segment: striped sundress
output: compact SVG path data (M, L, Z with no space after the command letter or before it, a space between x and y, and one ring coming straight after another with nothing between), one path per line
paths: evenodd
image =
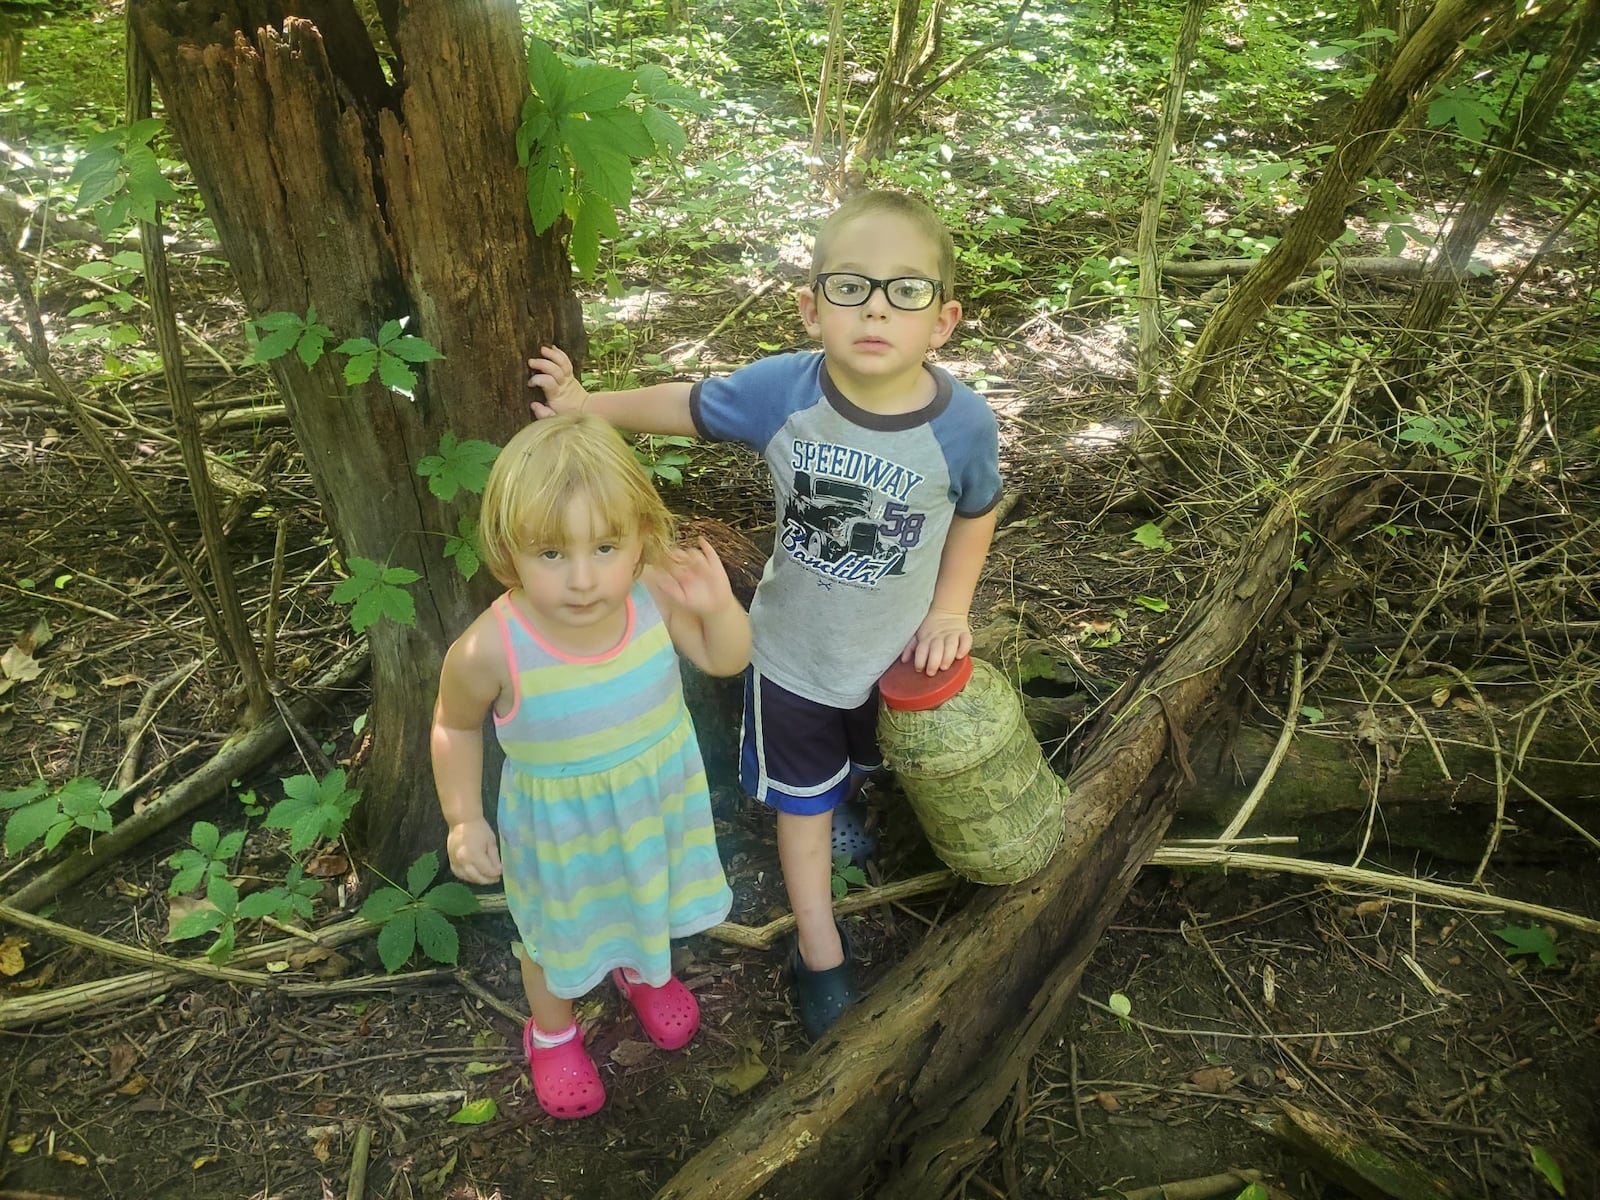
M562 998L582 997L616 967L632 968L651 986L664 986L671 974L669 939L703 931L726 918L732 899L716 846L704 767L683 695L677 657L656 604L642 583L635 583L628 598L628 626L618 646L599 655L578 657L558 651L538 636L505 594L493 603L516 692L509 713L494 720L504 756L498 808L498 828L507 903L527 955L542 966L550 993Z

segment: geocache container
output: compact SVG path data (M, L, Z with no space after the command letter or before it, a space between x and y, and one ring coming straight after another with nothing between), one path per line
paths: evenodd
M1028 878L1048 863L1064 835L1066 786L1048 766L1025 718L1019 696L1000 672L982 660L963 658L931 678L898 661L880 680L879 742L887 765L895 772L933 850L946 865L966 879L985 884L1009 884Z

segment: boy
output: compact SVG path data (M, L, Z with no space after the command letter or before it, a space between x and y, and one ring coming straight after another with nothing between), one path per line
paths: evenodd
M875 737L878 677L899 657L932 676L971 649L969 609L992 536L1000 490L996 421L982 398L924 360L953 334L962 312L953 294L954 250L949 233L926 204L900 193L879 191L854 196L825 221L815 241L811 283L798 291L800 318L823 352L775 355L722 377L589 395L561 350L547 346L529 362L537 416L586 408L631 431L740 441L764 456L772 476L779 525L770 558L751 607L755 651L747 673L740 778L747 792L776 809L779 861L798 932L793 967L799 1016L808 1035L817 1039L856 998L847 942L832 915L832 812L880 762Z

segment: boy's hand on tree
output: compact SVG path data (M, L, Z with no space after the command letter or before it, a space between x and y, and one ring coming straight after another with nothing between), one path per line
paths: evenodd
M479 818L450 826L447 839L447 851L452 872L463 881L476 884L491 884L501 879L502 869L496 837L486 820Z
M931 676L944 669L971 650L972 638L968 617L965 613L950 613L931 610L901 655L901 660L912 664L915 669Z
M528 387L542 389L544 400L534 399L529 403L537 419L567 412L582 412L589 397L580 380L576 377L571 360L560 347L542 346L541 357L530 358L527 363L532 373L528 381Z

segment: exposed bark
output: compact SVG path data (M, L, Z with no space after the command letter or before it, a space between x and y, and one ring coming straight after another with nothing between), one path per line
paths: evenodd
M1503 7L1497 0L1439 0L1424 23L1407 39L1358 104L1305 205L1283 237L1239 283L1203 329L1164 408L1164 416L1177 422L1193 409L1205 407L1237 345L1284 290L1343 230L1347 205L1405 114L1428 94L1455 61L1464 40Z
M1368 519L1390 485L1380 458L1370 447L1354 446L1337 453L1305 488L1296 488L1272 510L1235 562L1166 646L1166 656L1121 689L1091 750L1070 777L1068 838L1049 865L1023 884L980 890L961 911L935 929L826 1035L786 1082L691 1161L658 1194L662 1199L857 1195L864 1170L877 1161L891 1177L869 1194L884 1198L934 1195L987 1144L981 1131L1072 991L1091 951L1171 817L1178 774L1187 775L1187 740L1211 714L1222 710L1238 665L1249 660L1261 628L1276 617L1290 591L1291 565L1306 512L1324 544L1335 544Z
M199 4L175 0L129 0L130 18L251 314L315 311L338 337L375 336L383 321L401 318L446 357L423 368L414 402L373 381L348 386L333 354L308 369L292 354L274 361L273 370L328 520L344 553L418 571L416 625L381 622L370 629L374 683L370 725L377 750L362 774L372 856L389 871L442 840L427 764L429 705L445 647L490 597L486 573L469 586L441 551L474 497L441 503L415 473L415 462L436 448L444 431L503 444L527 419L523 363L528 347L555 340L581 356L584 334L560 240L533 236L514 136L526 90L524 49L516 7L484 0L384 6L386 61L351 2L315 0L292 6L261 0Z

